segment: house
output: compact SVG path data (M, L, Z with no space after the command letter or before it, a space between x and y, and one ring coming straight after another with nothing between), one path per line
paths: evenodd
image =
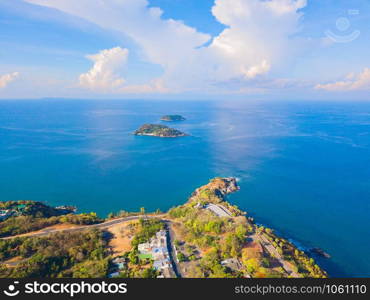
M126 267L126 262L125 258L119 257L118 257L114 259L113 258L112 262L115 266L117 268L120 270L125 269Z
M154 261L153 266L156 270L161 271L163 269L168 268L172 265L171 264L168 258L167 258L160 260L156 260Z
M139 253L144 254L151 254L151 247L150 243L143 243L138 245L138 249Z
M154 260L161 259L162 259L168 256L168 249L163 247L156 247L158 248L153 248L152 253Z
M0 210L0 221L3 221L10 217L13 213L13 211L11 210Z
M115 263L124 263L125 262L125 258L121 257L117 257L113 259L112 262Z
M164 230L159 230L155 236L151 238L149 242L140 244L138 245L139 257L140 259L147 258L153 259L153 267L158 271L162 274L157 278L169 277L173 277L172 263L170 259L167 241L167 232Z
M16 210L19 212L21 212L27 208L27 205L25 204L19 204L18 206L17 204Z

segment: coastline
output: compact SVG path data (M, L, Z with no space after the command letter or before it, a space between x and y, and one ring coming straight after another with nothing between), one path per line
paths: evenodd
M196 189L184 204L174 207L164 214L159 211L153 214L146 213L143 207L139 213L127 212L122 211L118 214L112 214L107 218L98 220L94 213L78 215L74 218L61 217L65 225L58 225L59 221L49 227L39 228L35 231L19 235L4 237L1 241L11 241L15 237L26 238L46 238L59 234L69 234L94 230L107 231L112 226L145 220L153 220L154 224L165 224L173 242L169 246L177 256L171 260L177 262L175 267L183 277L316 277L327 277L327 273L316 264L313 259L290 242L277 234L271 229L256 223L246 212L241 210L227 199L228 195L236 192L240 189L235 178L222 178L218 177L213 179L207 184ZM210 260L216 269L203 269L202 264L210 258L208 253L215 253L219 253ZM82 226L72 225L69 220L74 220L80 222L79 219L88 221ZM127 252L136 257L138 249ZM238 244L230 244L229 238L235 239L233 243ZM135 266L130 266L127 271L129 272ZM117 253L117 259L124 259ZM120 231L118 227L114 232ZM255 253L252 257L250 253ZM179 262L180 254L182 258Z

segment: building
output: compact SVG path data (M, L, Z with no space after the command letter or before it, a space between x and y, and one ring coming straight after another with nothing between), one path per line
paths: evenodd
M118 272L112 272L114 273L110 273L108 276L108 278L112 278L117 277L121 274Z
M0 221L3 221L10 217L13 213L13 211L11 210L0 210Z
M160 260L165 258L169 255L167 247L157 247L152 249L152 255L154 260Z
M121 271L127 268L127 265L126 258L122 257L117 257L112 260L112 267L109 274L108 273L108 278L112 278L117 277L119 276Z
M118 257L114 259L113 258L112 262L114 266L120 270L125 269L126 267L126 259L121 257Z
M242 265L238 259L234 258L228 258L230 259L226 259L222 261L221 260L221 265L229 268L230 269L234 271L240 271L242 269Z
M146 254L151 254L151 244L149 243L143 243L138 245L138 250L141 254L148 255Z
M159 230L155 236L151 238L149 242L140 244L138 245L139 257L142 258L149 258L153 259L153 268L154 268L161 273L159 278L168 277L173 277L174 271L173 273L171 259L170 259L167 241L167 232L164 230Z

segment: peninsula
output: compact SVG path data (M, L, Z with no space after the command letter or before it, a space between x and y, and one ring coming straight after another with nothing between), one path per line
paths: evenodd
M171 122L176 121L182 121L186 120L183 116L179 115L164 115L166 116L162 116L160 120L163 121Z
M174 129L164 125L154 124L143 124L139 129L134 132L134 135L147 136L152 136L166 138L170 138L187 136L187 134L180 131L176 129Z
M309 277L318 278L327 277L326 272L317 265L312 257L297 248L287 240L275 234L272 229L256 224L254 220L236 206L227 201L227 196L239 189L235 178L214 178L207 184L195 190L184 204L170 209L166 214L161 212L147 213L143 207L139 212L125 212L112 213L105 219L100 219L93 213L79 215L67 210L58 210L33 201L3 202L0 207L4 212L11 209L12 213L0 222L0 278L30 278L34 277L71 278L99 278L110 277L133 278L185 278L266 278L281 277L296 278Z

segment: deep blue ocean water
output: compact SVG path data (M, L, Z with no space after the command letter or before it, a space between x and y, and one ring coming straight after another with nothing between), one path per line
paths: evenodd
M230 197L230 201L240 206L259 222L277 230L282 235L305 247L320 247L333 256L330 260L319 258L319 263L333 276L370 276L370 102L316 102L190 101L42 100L0 100L0 199L4 201L24 199L44 201L52 205L70 204L78 206L80 212L95 211L104 216L111 211L136 210L143 206L148 210L164 210L184 202L194 189L206 183L214 176L238 176L241 190ZM192 135L176 139L132 136L132 132L144 123L157 123L161 114L183 114L188 121L169 124Z

